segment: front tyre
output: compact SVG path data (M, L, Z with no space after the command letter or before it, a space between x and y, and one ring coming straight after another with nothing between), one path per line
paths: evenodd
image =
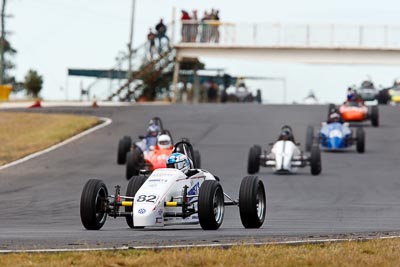
M213 180L206 180L201 184L198 199L198 211L199 221L202 229L207 230L217 230L221 225L223 221L224 213L224 196L223 191L221 185L217 181Z
M365 132L363 128L357 128L356 135L356 149L358 153L364 153L365 151Z
M123 138L119 140L118 149L117 159L117 163L121 165L126 163L126 155L129 150L130 150L131 144L132 142L130 137L128 136L124 136Z
M256 176L248 176L244 177L241 183L239 195L239 206L240 216L242 223L245 228L260 228L265 220L266 212L266 195L264 186L262 181Z
M311 149L313 144L314 134L314 128L312 126L308 126L306 132L306 138L305 149L308 153Z
M108 193L106 186L103 181L95 179L90 179L85 185L82 192L81 196L80 207L80 213L81 221L84 227L88 230L98 230L102 228L106 221L107 215Z
M261 147L257 145L254 145L254 146L250 148L248 160L248 173L250 174L254 174L258 172L259 172L260 165Z
M126 196L130 197L134 197L135 196L137 192L144 183L146 181L147 177L143 176L133 176L129 181L126 193ZM128 215L125 217L127 223L130 228L144 228L142 227L135 227L134 224L133 217L132 215ZM126 206L125 208L125 212L127 212L132 213L133 207L130 207Z
M310 164L311 174L314 175L318 175L320 174L322 169L321 162L321 155L320 150L318 145L314 145L311 149Z
M379 115L378 106L372 106L371 109L371 122L372 126L377 127L379 126Z
M143 158L143 154L139 149L135 148L127 153L126 158L126 179L128 180L132 177L139 174L140 169L143 161L142 156Z

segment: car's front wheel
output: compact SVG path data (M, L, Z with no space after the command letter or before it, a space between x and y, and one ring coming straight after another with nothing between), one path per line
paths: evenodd
M264 186L263 181L259 180L257 176L248 176L243 178L240 188L239 193L239 206L240 216L242 223L245 228L260 228L265 220L266 212L266 195Z
M213 180L205 180L201 185L198 197L198 211L199 221L202 229L207 230L217 230L221 225L223 221L224 213L224 196L223 191L221 185L217 181Z
M81 196L80 207L80 213L81 221L84 227L88 230L98 230L102 228L106 221L107 216L107 212L108 194L107 188L103 181L95 179L90 179L85 185L82 192Z

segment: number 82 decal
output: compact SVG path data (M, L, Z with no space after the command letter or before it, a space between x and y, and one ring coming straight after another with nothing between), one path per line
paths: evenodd
M139 195L136 200L136 202L140 202L155 203L157 201L158 197L157 195Z

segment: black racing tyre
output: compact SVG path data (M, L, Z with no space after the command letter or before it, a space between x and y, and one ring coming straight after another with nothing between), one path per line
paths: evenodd
M247 176L243 178L240 186L239 195L239 206L240 216L242 223L245 228L260 228L264 222L266 214L266 195L264 186L263 181L259 180L257 176Z
M126 179L128 180L133 176L138 175L140 170L143 166L144 159L143 152L136 148L134 148L134 149L128 152L126 156Z
M146 176L133 176L128 183L127 191L126 192L126 196L130 197L134 197L139 189L143 185L147 178ZM134 226L133 217L132 215L129 215L125 217L127 223L130 228L144 228L142 227L136 227ZM133 207L130 207L126 206L125 208L125 212L129 212L131 213L133 209Z
M361 127L356 129L356 149L358 153L364 153L365 151L365 132L363 128Z
M248 173L250 174L254 174L258 172L259 172L260 164L261 147L257 145L254 145L254 146L250 148L248 159Z
M117 159L117 163L121 165L126 163L126 155L129 150L130 150L131 144L132 142L130 137L128 136L124 136L123 138L119 140L118 149Z
M256 93L256 97L255 98L257 103L261 104L262 103L262 99L261 90L259 89L257 89Z
M159 130L162 131L164 129L162 121L159 117L153 117L152 119L155 124L159 126Z
M200 169L201 167L201 156L199 151L198 150L194 150L194 165L196 169Z
M371 109L371 122L372 126L377 127L379 126L379 113L378 106L372 106Z
M311 149L310 161L311 173L313 175L318 175L320 174L322 169L321 160L321 155L320 150L318 145L313 145Z
M222 188L220 184L215 180L206 180L201 184L198 196L198 211L199 221L202 229L207 230L217 230L221 225L223 221L224 213L224 196Z
M312 126L308 126L306 132L306 134L305 149L308 153L310 151L313 144L314 138L314 128Z
M90 179L85 185L82 191L80 205L80 213L81 221L84 227L88 230L98 230L102 228L106 221L107 215L108 197L108 193L107 188L103 181L95 179Z

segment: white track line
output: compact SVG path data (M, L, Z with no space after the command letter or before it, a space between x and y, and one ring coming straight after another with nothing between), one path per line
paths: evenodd
M100 120L104 122L96 126L78 134L74 136L48 148L34 153L15 161L9 163L2 166L0 166L0 170L2 170L16 165L22 163L39 156L59 148L80 138L91 133L100 129L112 123L112 120L108 118L103 117L99 117L99 121Z
M176 245L154 246L123 246L119 247L97 248L81 248L71 249L67 248L55 249L20 249L0 250L0 254L9 253L48 253L71 252L82 252L105 251L130 250L148 250L171 249L176 249L199 248L225 247L244 246L253 246L276 245L302 245L309 244L332 243L358 241L380 240L389 239L393 239L400 238L400 236L387 236L383 237L375 237L357 238L353 238L345 239L347 238L327 239L309 239L289 241L256 242L252 243L248 242L244 243L240 242L241 243L210 244L188 245Z

